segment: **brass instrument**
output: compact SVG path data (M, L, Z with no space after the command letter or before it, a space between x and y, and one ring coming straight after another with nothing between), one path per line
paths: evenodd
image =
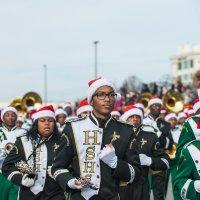
M16 109L20 115L23 115L26 111L26 109L22 102L22 99L20 98L16 98L9 104Z
M148 103L152 96L153 95L149 92L145 92L141 94L138 99L138 102L141 102L144 106L146 109L148 107Z
M40 105L42 104L42 100L40 96L35 92L32 91L27 93L23 96L22 100L22 104L27 108L31 106L34 106L36 104L40 104Z
M40 96L35 92L30 92L26 93L22 98L16 98L9 104L14 107L15 107L18 112L20 115L24 115L27 111L27 108L31 106L39 105L39 107L42 103L42 100Z
M7 156L14 147L14 144L10 143L8 143L6 144L4 150L5 148L5 154L6 152Z
M171 148L171 149L165 151L166 153L170 158L170 159L174 159L176 154L177 146L176 142L175 144L174 142Z
M164 107L166 108L166 110L170 112L177 113L183 110L184 106L184 100L182 96L179 92L173 90L169 90L163 97L162 99Z

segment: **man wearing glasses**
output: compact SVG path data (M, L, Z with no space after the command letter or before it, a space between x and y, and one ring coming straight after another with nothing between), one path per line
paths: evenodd
M117 94L113 84L102 78L90 81L87 96L88 102L94 109L88 117L73 122L67 123L63 133L63 141L58 149L56 158L51 171L54 178L64 190L71 190L71 200L119 200L119 182L124 181L130 183L135 182L140 174L139 157L136 149L132 149L130 144L133 139L132 129L130 125L124 124L112 118L110 114L113 109ZM72 166L72 170L68 171L70 163Z

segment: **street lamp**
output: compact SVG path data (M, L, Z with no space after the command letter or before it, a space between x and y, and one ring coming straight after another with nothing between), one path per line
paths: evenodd
M44 102L46 106L47 103L47 65L45 65L47 64L43 65L44 69Z
M95 66L94 64L95 70L95 80L97 78L98 74L97 68L98 70L97 65L97 43L98 45L99 41L94 41L94 52L95 56L94 54L95 58L95 64L94 62Z

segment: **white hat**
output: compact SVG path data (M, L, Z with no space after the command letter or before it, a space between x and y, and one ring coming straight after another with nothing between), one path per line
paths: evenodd
M15 113L17 117L18 115L17 110L13 107L11 106L9 106L5 108L1 111L1 118L3 122L3 117L6 112L10 111Z
M111 114L111 116L115 115L120 117L121 116L120 112L115 110L116 111L112 111Z
M169 120L173 118L177 119L177 117L175 113L170 113L165 116L165 121L169 122Z
M157 97L155 97L151 98L148 102L148 107L149 107L154 104L158 104L163 105L162 100L161 99Z
M32 115L33 122L34 121L37 119L44 117L50 117L55 119L55 115L54 110L52 105L48 105L50 106L45 106L41 108L36 112Z
M60 108L55 111L55 116L62 114L64 114L66 117L67 115L66 111Z
M17 121L19 121L24 122L24 118L22 116L18 116Z
M140 116L141 120L143 120L143 113L141 109L134 106L134 105L131 105L127 106L127 107L124 111L124 113L121 117L120 119L123 121L127 121L127 119L131 116L135 115Z
M89 105L92 99L92 97L96 91L97 90L101 87L104 86L110 86L114 91L116 94L116 90L113 84L107 80L103 78L97 78L99 79L92 80L88 83L89 87L87 91L87 98Z

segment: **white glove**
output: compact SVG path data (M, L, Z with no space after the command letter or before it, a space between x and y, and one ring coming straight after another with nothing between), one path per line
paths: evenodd
M22 179L21 184L26 187L32 187L34 184L35 180L31 178L28 177L28 174L24 174L26 175L23 175Z
M75 178L71 179L70 179L67 184L71 189L82 189L81 181L80 181Z
M148 156L144 154L139 154L140 162L142 166L150 166L152 164L152 160L151 157Z
M117 157L115 153L115 149L112 144L108 144L110 145L106 145L106 147L105 147L100 151L99 158L101 160L105 163L110 167L112 168L116 168L117 164Z
M196 180L195 182L194 180L194 187L197 192L200 193L200 180Z

